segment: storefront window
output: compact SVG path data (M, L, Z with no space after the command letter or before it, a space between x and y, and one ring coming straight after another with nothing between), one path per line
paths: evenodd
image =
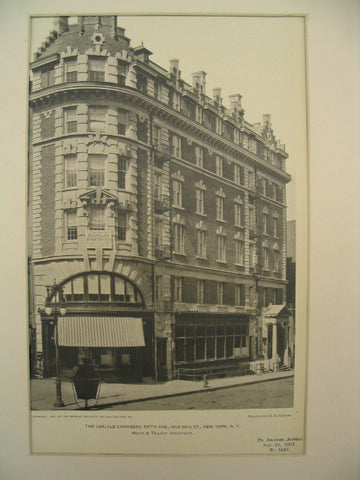
M248 329L247 325L240 325L228 320L219 325L203 323L195 325L178 325L175 330L176 358L176 362L197 362L220 359L241 357L249 355L248 346Z

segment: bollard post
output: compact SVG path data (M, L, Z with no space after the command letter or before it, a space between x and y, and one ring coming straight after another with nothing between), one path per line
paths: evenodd
M207 375L203 375L203 387L206 388L209 386L208 378Z

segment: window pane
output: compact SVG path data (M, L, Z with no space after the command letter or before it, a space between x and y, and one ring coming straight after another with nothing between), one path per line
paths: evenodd
M108 275L100 275L100 282L101 300L104 301L109 301L110 297L110 276Z
M226 337L226 357L232 357L233 355L233 336L228 336L230 337Z
M175 345L176 351L176 360L177 362L186 360L185 359L185 343L184 339L176 339Z
M126 301L134 303L135 301L135 293L133 285L131 283L127 282L126 285Z
M89 216L89 228L92 230L104 230L105 228L105 213L104 208L100 207L93 207L90 209Z
M211 359L215 358L215 338L213 337L208 337L206 340L207 355L207 359Z
M217 352L217 358L224 358L224 337L218 337L216 338Z
M185 329L186 328L182 327L177 326L175 330L175 333L176 337L184 337L185 333Z
M196 341L196 359L199 360L205 359L205 338L197 338Z
M193 361L194 359L194 350L195 342L194 338L187 338L186 341L186 360L189 361Z
M98 275L89 275L87 276L88 284L88 293L91 294L98 294L99 292L98 279Z

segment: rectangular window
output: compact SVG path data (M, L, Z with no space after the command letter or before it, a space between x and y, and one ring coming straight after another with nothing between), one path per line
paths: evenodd
M198 280L197 283L197 303L201 304L204 303L204 280Z
M269 230L268 219L269 215L267 213L263 213L263 233L267 235Z
M104 82L105 78L105 58L97 58L91 57L88 59L89 79L91 81L100 82Z
M218 235L217 238L217 260L220 261L225 261L225 237L221 235Z
M204 258L206 257L206 245L205 240L206 242L205 235L205 231L203 230L197 230L196 234L197 238L197 256Z
M77 183L77 160L76 155L66 155L64 161L65 159L65 181L64 183L66 188L76 187Z
M127 227L127 214L123 212L119 211L117 217L117 236L119 241L126 241Z
M158 300L162 299L162 276L160 275L156 275L155 278L155 299Z
M216 173L217 175L222 177L223 175L223 159L219 156L217 154L216 159Z
M234 213L235 211L235 217L234 221L235 225L236 226L240 227L242 224L242 205L238 203L235 203L235 208Z
M154 237L155 249L161 248L162 244L162 232L163 230L161 221L157 219L155 219L154 230Z
M121 135L125 135L126 133L128 121L128 111L123 109L118 108L118 134Z
M69 210L65 212L66 238L66 240L70 241L73 240L77 240L77 219L76 210Z
M234 167L234 182L239 185L242 183L241 166L235 164Z
M235 285L235 304L239 306L244 306L245 304L245 286L243 285Z
M159 147L161 143L161 127L155 125L153 128L153 144L155 147Z
M255 261L255 244L251 243L249 245L249 266L250 268L254 268L256 262Z
M54 68L48 68L44 70L40 73L41 88L44 88L54 85L55 79L55 72Z
M216 220L224 221L223 215L224 213L224 199L221 197L217 196L216 199Z
M255 209L253 205L249 205L249 229L251 230L255 230L256 225L255 218Z
M196 188L196 213L204 215L204 190Z
M179 136L175 135L172 136L172 141L173 155L179 158L181 158L181 139Z
M77 131L77 108L75 107L67 107L69 108L64 108L63 113L63 126L64 134L66 134L73 133Z
M266 195L267 191L267 180L264 178L262 178L261 181L261 186L262 194L265 195Z
M159 200L161 198L162 192L162 175L157 173L155 173L154 176L154 198L155 200Z
M105 209L102 207L91 207L89 211L89 229L92 230L105 230Z
M248 171L248 188L253 191L255 190L254 173L252 171Z
M282 202L284 201L283 188L282 186L278 186L277 190L276 199L278 202Z
M270 269L269 268L269 249L267 247L263 247L263 268L266 270Z
M160 99L160 86L158 82L154 81L154 98L158 100Z
M203 168L203 148L199 146L196 146L195 149L196 162L196 166L200 168Z
M118 63L118 85L121 86L125 86L126 81L127 69L127 63L119 60Z
M219 282L217 286L217 303L218 305L222 305L223 303L223 290L224 284L221 282Z
M273 236L277 238L278 236L278 218L274 216L273 219Z
M173 183L174 202L174 206L182 208L182 184L180 181L174 180Z
M105 186L105 155L92 155L94 154L88 156L89 180L89 186Z
M64 60L64 81L67 82L76 82L77 80L77 58L68 58Z
M240 265L244 265L244 242L241 240L235 240L235 263L239 264Z
M184 254L184 226L180 224L175 224L174 227L174 249L175 253Z
M174 301L177 302L182 302L182 278L180 277L174 277Z
M121 189L125 189L126 187L126 183L127 163L127 158L121 155L118 155L118 188Z
M146 76L140 73L137 73L137 88L140 93L147 94L147 80Z
M274 258L274 270L275 272L279 272L280 270L280 256L279 251L275 249L273 252Z
M106 111L107 111L106 107L100 106L89 106L88 111L88 130L91 131L100 132L104 132L106 123L105 122Z

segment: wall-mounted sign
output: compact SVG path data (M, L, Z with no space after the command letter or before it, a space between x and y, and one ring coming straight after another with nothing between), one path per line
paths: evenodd
M92 230L87 232L86 241L87 248L95 248L99 247L106 248L112 248L111 236L108 231L98 230Z

